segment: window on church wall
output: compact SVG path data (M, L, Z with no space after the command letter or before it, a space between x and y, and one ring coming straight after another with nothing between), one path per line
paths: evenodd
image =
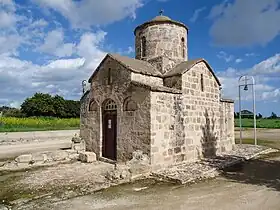
M141 39L141 49L142 57L146 57L146 38L144 35Z
M108 70L107 81L108 86L109 85L112 84L112 72L110 67Z
M185 40L183 37L181 40L181 53L183 58L185 58Z
M124 104L124 111L136 111L137 109L137 104L133 99L132 101L131 97L129 97L125 99Z
M103 110L106 111L112 111L117 110L117 106L115 102L111 99L108 99L104 105Z
M96 102L93 100L89 103L89 110L90 112L97 111L98 110L98 106Z
M200 82L201 84L201 90L203 93L204 89L204 81L203 74L201 74Z

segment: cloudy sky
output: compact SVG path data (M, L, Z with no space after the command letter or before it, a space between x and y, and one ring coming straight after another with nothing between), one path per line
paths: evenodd
M0 0L0 105L6 105L18 107L25 98L31 96L36 92L41 92L61 95L65 98L79 100L81 93L81 81L89 77L107 52L113 52L132 57L134 56L134 38L133 31L136 26L156 16L160 9L164 9L164 14L169 16L173 19L183 22L190 28L189 35L189 59L204 57L211 65L223 84L223 95L227 98L237 99L238 87L238 78L244 74L254 75L256 82L257 111L269 116L272 111L280 115L280 10L280 0L213 0L209 1L201 0L96 0ZM250 109L251 96L246 93L244 107Z

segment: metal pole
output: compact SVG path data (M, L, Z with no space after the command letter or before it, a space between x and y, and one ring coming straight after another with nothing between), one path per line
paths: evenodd
M253 106L254 120L254 137L255 145L257 145L257 141L256 130L256 111L255 96L255 90L254 86L255 86L254 78L252 77L253 82L252 86L253 98Z
M240 144L242 144L242 124L241 109L241 97L240 84L239 87L239 120L240 134Z

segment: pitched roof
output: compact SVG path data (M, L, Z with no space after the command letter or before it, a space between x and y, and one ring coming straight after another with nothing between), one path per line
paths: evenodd
M163 75L163 77L170 77L184 74L186 72L196 65L197 64L201 62L204 62L209 69L210 71L213 75L220 87L221 85L221 84L219 80L214 73L214 72L211 67L205 59L199 58L200 59L196 59L182 62L174 67L175 68L171 69L172 70Z
M145 61L132 58L115 54L107 54L92 75L89 80L89 82L91 82L93 77L94 77L99 70L100 68L107 58L110 58L116 61L120 64L125 67L129 70L133 72L151 76L162 77L162 75L154 66L149 63Z

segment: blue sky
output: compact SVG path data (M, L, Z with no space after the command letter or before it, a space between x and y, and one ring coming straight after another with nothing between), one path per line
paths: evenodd
M201 57L206 59L210 64L223 84L223 96L237 100L238 87L237 82L240 75L246 74L253 75L257 81L256 89L257 111L265 115L270 115L272 111L280 115L280 54L279 50L280 42L280 0L213 0L209 1L199 0L105 0L0 0L0 105L19 106L25 98L31 96L37 91L61 95L68 99L78 100L81 95L81 81L89 77L107 52L113 52L132 57L134 56L134 38L133 31L136 26L155 17L162 8L165 15L184 23L190 28L188 37L189 59ZM244 108L250 109L251 95L244 96Z

